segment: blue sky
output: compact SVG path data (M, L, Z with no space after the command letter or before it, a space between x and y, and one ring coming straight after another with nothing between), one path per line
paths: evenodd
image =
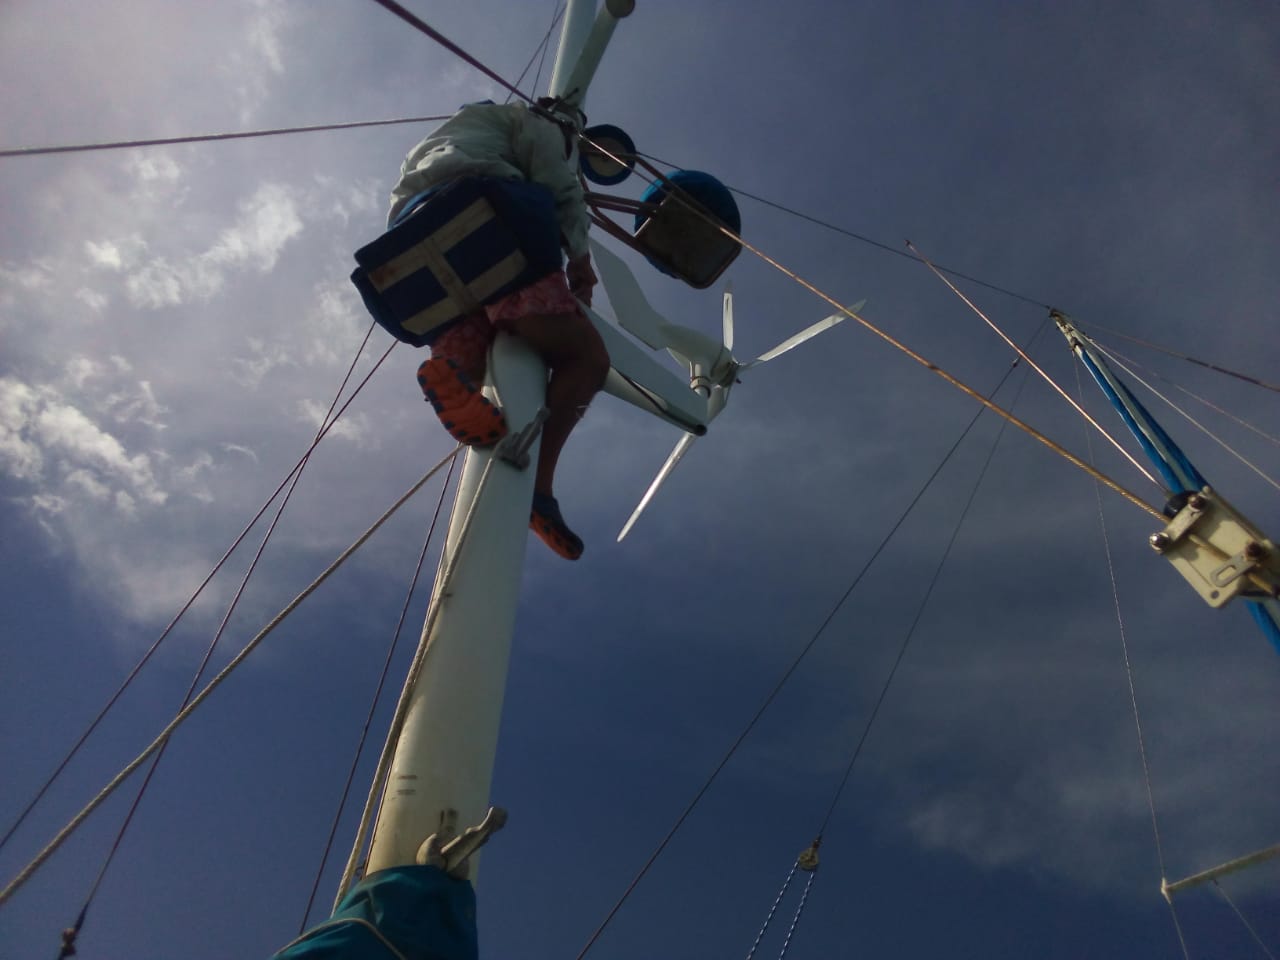
M618 31L587 103L592 121L623 125L642 150L897 247L909 238L929 257L1104 326L1276 381L1280 237L1280 28L1253 4L697 4L644 1ZM6 826L307 444L369 322L347 282L351 252L378 231L399 160L426 129L396 127L188 147L5 160L0 166L0 552L5 628L0 636L0 821ZM486 851L480 896L482 956L573 956L975 412L974 403L849 322L749 377L622 546L612 540L676 438L669 427L602 397L565 452L557 490L589 552L572 567L530 542L494 791L512 823ZM823 862L791 955L1165 957L1181 955L1163 900L1092 482L1026 437L1004 433L827 835ZM295 933L359 728L438 489L433 487L269 641L177 737L94 907L80 944L84 956L266 956ZM4 146L124 139L438 113L499 93L493 84L371 3L243 0L211 6L14 0L0 11ZM746 953L796 853L810 841L999 429L984 417L591 955ZM1152 521L1107 493L1103 499L1170 880L1278 841L1280 663L1240 610L1210 611L1144 543ZM417 358L398 348L313 460L214 661L222 663L449 447L412 382ZM1009 367L1009 350L924 267L743 199L744 235L843 302L869 298L865 316L982 390ZM0 857L6 879L171 717L246 563L238 555ZM0 913L0 957L54 956L128 804L117 796ZM502 74L515 78L546 31L554 4L473 2L411 7ZM733 267L739 352L749 357L830 310L747 253ZM1212 482L1273 535L1280 527L1276 490L1155 399L1149 403ZM1132 344L1103 341L1275 436L1278 397ZM1191 957L1261 956L1222 901L1204 891L1177 901ZM1017 372L999 398L1071 450L1087 452L1082 423L1046 386ZM649 298L672 319L716 333L720 291L695 292L636 265ZM1276 865L1224 884L1274 951L1280 939ZM1280 470L1274 443L1183 396L1189 411L1274 478ZM1045 319L1042 307L964 284L995 321L1025 343ZM1076 374L1057 333L1044 331L1031 354L1073 394ZM1099 466L1154 503L1159 493L1094 437ZM1085 385L1086 404L1110 429L1119 426Z

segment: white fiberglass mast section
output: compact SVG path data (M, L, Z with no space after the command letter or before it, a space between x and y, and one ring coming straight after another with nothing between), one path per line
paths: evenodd
M420 846L431 834L446 836L482 821L486 815L532 498L533 473L498 461L492 448L468 452L432 601L440 608L424 628L421 644L430 644L426 661L412 689L403 731L397 743L365 873L416 862ZM618 17L629 14L632 3L611 1L595 15L596 0L570 0L549 92L580 103ZM530 348L518 339L500 333L492 353L493 376L508 423L515 432L533 420L545 400L546 369ZM441 578L452 566L451 574L443 596ZM536 463L537 439L527 453Z

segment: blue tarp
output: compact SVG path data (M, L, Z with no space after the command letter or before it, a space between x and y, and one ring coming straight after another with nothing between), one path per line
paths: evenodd
M332 917L274 955L273 960L453 960L478 960L474 889L469 882L452 878L435 866L403 866L380 871L364 879L347 894Z

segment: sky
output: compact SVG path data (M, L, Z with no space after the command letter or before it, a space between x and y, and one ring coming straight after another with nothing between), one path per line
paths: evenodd
M1160 879L1174 880L1280 841L1280 660L1240 609L1210 610L1146 543L1155 521L988 413L979 420L589 956L747 954L795 857L815 836L904 638L911 643L823 836L822 863L789 947L791 956L1182 957ZM1280 476L1280 397L1101 331L1113 330L1276 383L1280 352L1273 316L1280 293L1280 19L1256 3L850 4L642 1L617 31L586 103L591 121L622 125L643 151L778 204L1023 295L957 282L1074 397L1077 371L1042 304L1066 311L1271 479ZM399 162L430 124L0 161L0 652L0 823L7 827L308 444L370 323L348 281L352 252L378 234ZM556 492L588 552L571 566L529 540L493 793L512 820L486 850L478 895L482 956L574 957L977 412L977 404L851 322L751 373L622 545L613 540L678 435L609 396L598 399L562 458ZM347 770L440 487L430 486L250 658L175 737L80 934L81 957L265 957L296 935ZM504 91L371 2L235 0L215 5L11 0L0 9L3 148L433 115ZM398 347L316 452L213 658L219 667L451 446L417 392L413 350ZM866 317L980 391L991 391L1009 369L1012 352L922 264L741 196L744 237L843 303L867 298ZM238 551L0 855L5 882L170 719L249 562ZM137 781L107 802L0 912L0 958L53 957L119 827ZM508 79L519 75L547 31L555 3L418 3L411 9ZM829 307L747 252L729 269L742 360L830 313ZM1161 495L1022 364L996 400L1144 497ZM1265 531L1280 531L1278 489L1160 401L1142 395L1205 475ZM1174 900L1190 958L1266 957L1220 895L1201 889ZM626 254L649 298L670 319L716 334L721 289L694 292ZM1221 883L1273 954L1280 945L1280 866L1273 863ZM324 915L358 812L347 809L311 921ZM759 953L775 956L800 898L793 885ZM1132 708L1137 701L1162 849L1157 853ZM1082 402L1113 433L1120 424L1085 382ZM390 342L377 332L355 369L362 377ZM370 738L379 744L392 704L382 702ZM394 657L393 689L411 653L406 639Z

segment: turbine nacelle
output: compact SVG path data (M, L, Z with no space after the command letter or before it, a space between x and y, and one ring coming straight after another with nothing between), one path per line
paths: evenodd
M706 423L710 422L724 410L732 387L740 381L740 373L776 358L843 321L847 315L856 315L866 302L862 300L842 313L833 314L795 334L750 361L741 362L733 355L734 333L733 294L728 288L723 295L722 338L718 341L694 329L670 323L649 304L629 268L611 252L593 241L593 259L621 327L654 350L664 349L688 370L690 390L706 400ZM697 436L687 432L678 442L618 536L619 542L625 537L664 481L691 446Z

